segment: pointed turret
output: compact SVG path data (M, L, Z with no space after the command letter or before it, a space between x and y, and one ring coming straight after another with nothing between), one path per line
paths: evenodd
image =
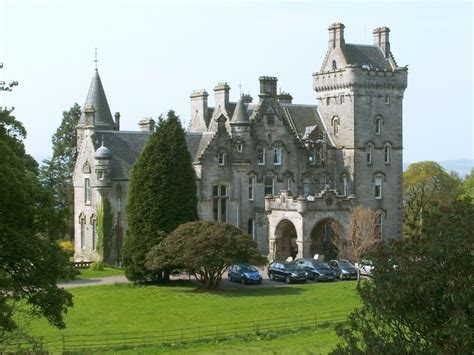
M106 129L115 129L115 123L113 119L101 81L97 68L95 72L90 85L86 101L83 107L91 106L95 109L94 123L93 125L99 128ZM83 110L79 121L79 125L83 125L86 123L85 117L85 113Z
M236 105L231 121L231 125L240 124L240 125L244 124L248 124L250 123L249 118L247 113L247 109L244 103L243 97L240 97Z

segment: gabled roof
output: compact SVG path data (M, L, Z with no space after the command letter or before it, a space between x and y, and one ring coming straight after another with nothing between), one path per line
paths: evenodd
M380 48L374 45L346 44L344 47L344 55L348 65L367 66L367 69L391 70L392 66L388 60L384 56Z
M96 69L90 85L87 97L85 103L83 107L84 108L88 105L92 105L95 110L95 126L101 126L108 125L106 126L114 125L113 119L101 81L99 74L97 69ZM85 124L85 115L83 110L78 124Z
M298 138L302 138L304 135L307 127L318 125L323 130L325 130L322 120L317 111L317 106L313 105L287 104L282 104L286 117L289 122L290 126L294 126Z

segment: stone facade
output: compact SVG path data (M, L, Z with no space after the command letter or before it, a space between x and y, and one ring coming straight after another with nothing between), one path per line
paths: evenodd
M328 254L334 224L342 234L348 225L350 210L358 204L375 209L380 214L379 227L382 238L400 238L402 225L402 101L407 82L407 67L398 67L390 50L389 29L385 27L374 30L375 45L345 44L343 24L333 24L329 29L329 48L320 71L312 75L318 105L293 104L291 94L277 92L277 77L259 77L260 89L257 103L248 95L242 95L237 102L230 102L230 87L224 82L215 86L214 108L208 105L209 94L204 90L196 90L191 95L191 118L186 138L196 172L199 202L198 211L201 219L212 219L229 222L247 231L269 258L309 257L317 253ZM99 76L95 73L78 128L78 158L74 177L76 230L75 234L76 260L95 260L99 258L97 250L97 206L105 197L110 202L113 227L108 238L112 240L107 257L109 262L119 262L121 245L126 227L126 204L130 169L154 128L154 121L148 118L140 121L140 132L120 132L120 117L117 113L113 121Z

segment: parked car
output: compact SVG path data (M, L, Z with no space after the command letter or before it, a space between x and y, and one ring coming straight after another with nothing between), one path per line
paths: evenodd
M295 261L296 265L297 265L303 269L308 273L308 278L317 281L333 281L336 277L336 273L327 263L313 259L305 258L303 259L299 259Z
M356 263L355 264L356 269L358 269L360 270L360 274L366 276L372 276L373 268L374 270L373 263L369 260L361 260L360 264Z
M243 284L261 284L263 279L260 273L255 266L245 263L240 263L238 264L231 265L228 271L228 277L229 281L233 281L240 282Z
M283 280L288 283L299 282L306 282L308 276L307 272L295 264L291 262L272 262L268 267L268 277L272 280L276 280L278 279Z
M334 269L337 275L341 280L346 279L357 279L357 270L354 265L349 262L346 260L332 260L328 263L330 267Z

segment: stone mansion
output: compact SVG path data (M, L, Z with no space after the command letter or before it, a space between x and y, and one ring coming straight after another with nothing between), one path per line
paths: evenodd
M285 259L289 257L310 257L317 253L330 255L334 222L342 232L348 227L351 208L360 205L377 210L377 231L383 239L402 237L402 109L403 95L407 85L407 67L399 67L390 51L389 29L385 27L374 29L374 45L349 44L344 41L344 24L336 23L329 27L329 46L320 70L312 75L317 102L310 104L294 104L291 94L277 91L277 78L265 76L259 77L260 91L257 99L242 94L235 103L230 100L230 88L225 82L215 85L213 107L208 104L208 92L199 89L191 93L191 115L186 137L197 178L198 210L201 219L225 221L244 229L257 242L259 249L271 259ZM138 131L120 131L120 113L112 116L99 75L96 69L77 129L78 155L74 175L75 260L99 260L97 228L98 203L105 198L109 201L113 223L112 233L113 247L107 261L115 264L121 261L121 248L126 228L126 209L131 168L153 131L155 122L150 118L140 119Z

